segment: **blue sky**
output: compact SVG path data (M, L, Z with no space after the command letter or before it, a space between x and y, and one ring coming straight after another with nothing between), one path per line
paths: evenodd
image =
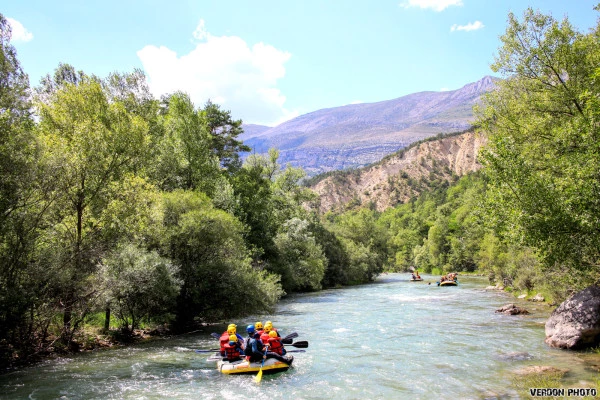
M583 33L594 27L599 14L592 9L600 0L358 0L255 1L213 0L160 1L108 0L100 2L29 0L5 2L0 11L13 25L13 43L23 68L29 74L32 87L38 85L41 77L54 71L60 62L72 64L75 68L103 77L114 71L127 72L139 67L146 72L152 92L157 96L179 90L189 93L196 105L201 106L209 98L248 123L271 125L318 109L360 102L373 102L391 99L422 91L454 90L492 73L489 67L500 43L499 36L504 33L509 10L520 16L528 5L561 20L565 15Z

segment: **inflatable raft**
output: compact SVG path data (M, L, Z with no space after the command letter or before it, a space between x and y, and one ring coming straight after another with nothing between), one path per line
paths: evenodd
M455 281L446 281L439 283L439 286L457 286L458 283Z
M258 373L261 367L262 362L253 362L251 363L245 360L235 361L236 362L222 361L222 360L218 362L217 367L221 373L230 375L235 374L254 374ZM293 361L293 356L287 355L283 357L288 361L284 362L274 358L267 358L262 366L263 374L275 373L285 371L290 368Z
M414 282L423 281L423 279L411 279L408 281Z

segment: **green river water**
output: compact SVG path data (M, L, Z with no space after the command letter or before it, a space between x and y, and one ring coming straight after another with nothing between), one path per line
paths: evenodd
M408 282L409 274L388 274L380 277L372 284L287 297L279 304L275 314L255 316L236 321L239 334L247 324L270 319L283 335L295 332L310 344L305 353L295 353L293 367L286 372L264 376L259 386L251 376L229 376L221 374L207 356L193 350L219 347L209 333L223 331L226 325L212 327L203 332L156 340L125 348L96 351L47 361L0 377L0 399L236 399L255 398L278 399L466 399L519 398L514 386L515 371L531 365L547 365L569 369L565 382L568 387L582 387L597 378L597 373L590 364L589 354L552 349L544 344L544 322L549 313L549 306L521 302L533 314L526 316L508 316L494 313L495 309L516 300L508 294L485 290L487 279L461 276L458 287L437 287L434 277L424 275L425 282Z

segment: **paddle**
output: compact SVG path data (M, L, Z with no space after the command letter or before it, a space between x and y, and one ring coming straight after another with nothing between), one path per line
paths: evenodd
M286 353L295 353L306 352L306 350L286 350Z
M287 345L290 346L300 348L308 348L309 346L309 345L308 341L298 341L298 342L291 344Z
M298 337L299 335L295 332L293 332L281 339L281 342L284 344L291 344L293 340L291 339Z
M212 337L218 340L220 339L221 335L217 334L219 333L214 333L214 332L210 334Z
M200 353L209 353L221 350L219 349L210 349L206 350L195 350L195 352Z
M255 382L258 383L262 382L261 381L263 372L262 369L263 368L266 357L266 355L268 351L268 345L266 345L265 348L265 352L263 356L263 360L262 361L261 366L257 375L255 378Z

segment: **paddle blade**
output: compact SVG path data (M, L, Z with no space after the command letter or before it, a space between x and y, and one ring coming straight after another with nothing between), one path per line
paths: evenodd
M292 333L291 333L285 336L282 340L283 342L283 340L287 340L291 339L296 338L299 336L298 333L294 332Z
M291 338L287 339L289 338L285 338L281 340L282 344L291 344L293 343L293 339Z
M258 373L256 377L255 376L255 381L256 383L260 383L262 378L263 371L262 370L262 365L261 368Z
M291 344L291 346L299 348L308 348L309 344L307 341L298 341L298 342Z
M212 337L218 340L219 340L221 335L220 335L217 333L214 332L210 334Z

